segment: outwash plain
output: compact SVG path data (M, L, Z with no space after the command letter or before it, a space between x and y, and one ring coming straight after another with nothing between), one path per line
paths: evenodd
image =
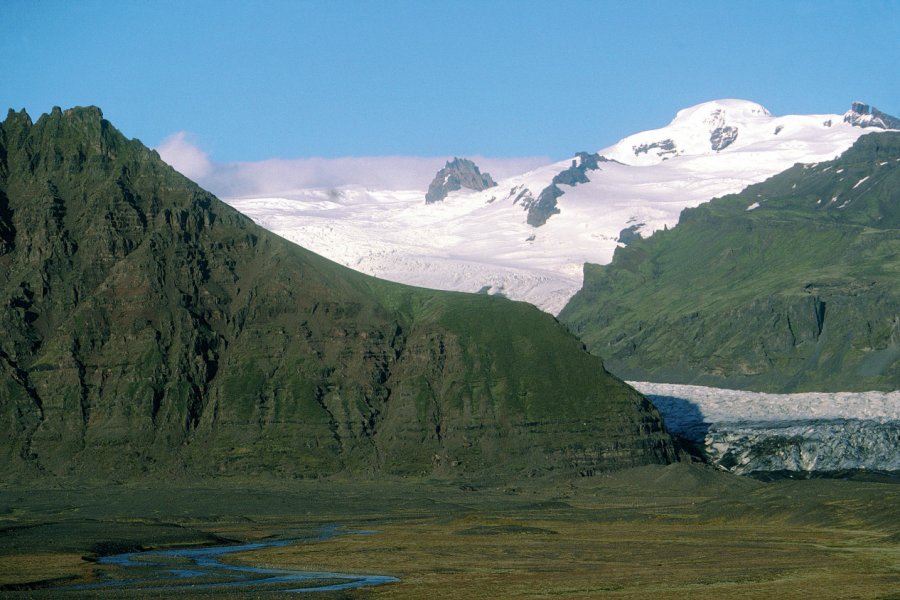
M443 481L424 479L281 481L258 479L93 486L57 484L47 488L3 487L0 498L0 593L9 598L222 598L269 597L268 591L296 587L274 584L248 589L229 587L174 587L184 582L161 578L157 569L97 564L98 557L121 552L307 537L330 525L347 532L371 532L268 548L227 556L224 563L274 569L386 575L399 580L374 587L306 594L317 598L900 598L900 489L895 482L872 480L788 480L766 483L727 474L696 464L681 463L667 466L648 466L585 478L549 477L506 483L490 480ZM137 582L108 588L72 589L79 585L122 579Z

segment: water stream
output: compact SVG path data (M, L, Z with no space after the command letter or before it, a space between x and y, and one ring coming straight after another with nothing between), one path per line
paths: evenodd
M100 565L111 565L135 570L135 577L125 579L107 578L99 582L68 587L68 589L108 589L113 588L153 590L167 590L262 586L284 592L312 592L335 591L372 586L398 581L395 577L380 575L366 575L330 572L299 571L235 565L219 562L222 557L237 553L329 539L341 535L363 535L373 533L341 531L336 525L322 528L318 534L309 537L272 540L235 545L131 552L101 557L96 563Z

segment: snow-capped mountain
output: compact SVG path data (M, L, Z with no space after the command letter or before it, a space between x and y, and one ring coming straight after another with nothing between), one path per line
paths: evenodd
M616 247L637 236L676 225L680 211L761 181L799 162L810 163L833 159L866 133L894 124L893 118L858 102L845 114L774 116L759 104L742 100L718 100L683 109L666 127L634 134L594 154L582 152L571 158L502 180L480 192L464 189L450 192L441 202L426 203L424 190L374 190L358 187L306 190L286 198L234 198L225 200L265 227L320 254L358 270L387 279L432 288L503 294L514 299L528 301L556 315L581 286L583 263L609 263Z

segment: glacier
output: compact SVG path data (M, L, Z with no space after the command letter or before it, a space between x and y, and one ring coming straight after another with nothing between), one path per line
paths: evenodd
M672 434L689 442L711 463L736 474L760 476L766 474L822 475L861 471L900 474L900 392L862 392L774 394L686 385L645 382L627 382L633 387L650 398L662 415L667 428Z
M462 190L451 192L442 202L425 205L425 180L420 189L385 190L356 185L322 189L305 189L263 197L228 197L224 200L271 231L344 265L381 278L424 287L458 291L500 293L512 299L526 301L556 315L582 285L583 263L607 264L623 241L619 238L624 229L644 237L677 224L680 211L759 182L796 164L831 160L850 147L857 138L874 130L855 126L838 114L774 116L758 103L725 98L681 110L666 127L634 134L597 153L607 160L585 173L588 182L559 183L555 212L539 227L528 225L528 198L538 199L560 173L570 169L580 155L499 180L498 185L482 191Z

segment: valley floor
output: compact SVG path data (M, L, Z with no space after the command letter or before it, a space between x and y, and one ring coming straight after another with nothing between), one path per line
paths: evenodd
M452 483L419 481L207 482L197 485L85 487L0 487L0 594L13 598L106 597L254 597L264 593L235 589L149 589L63 590L58 586L129 577L122 567L94 563L95 557L130 550L306 536L334 523L347 530L374 530L373 535L351 535L227 555L222 562L270 568L376 574L396 577L400 581L369 588L310 594L321 598L900 598L900 484L833 480L761 482L681 463L667 467L648 467L575 480L537 480L505 485L471 480Z

